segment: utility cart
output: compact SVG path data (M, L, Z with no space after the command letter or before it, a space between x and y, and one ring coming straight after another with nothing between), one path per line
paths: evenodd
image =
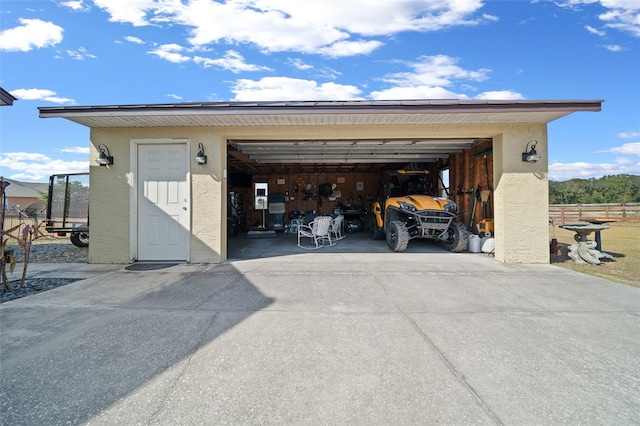
M46 230L50 233L55 233L60 236L66 236L69 232L71 242L78 247L88 247L89 243L89 173L77 173L75 174L62 174L50 176L47 201Z

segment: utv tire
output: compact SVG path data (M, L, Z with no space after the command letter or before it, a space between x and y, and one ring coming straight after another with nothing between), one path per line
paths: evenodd
M468 248L468 233L465 227L462 223L453 221L448 230L449 234L449 238L444 241L445 248L450 251L455 252L462 252Z
M401 221L393 221L389 223L387 232L386 233L386 239L389 246L392 251L397 252L402 252L406 250L408 244L409 238L409 234L405 224Z
M378 227L376 218L374 217L371 222L371 231L372 239L375 240L381 240L385 238L385 234L383 230L379 227Z
M70 236L70 239L73 245L84 248L89 246L89 233L87 232L72 232Z

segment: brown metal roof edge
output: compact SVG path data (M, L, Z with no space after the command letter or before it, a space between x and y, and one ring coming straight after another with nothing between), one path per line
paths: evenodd
M12 95L12 94L0 87L0 105L5 106L12 106L14 101L18 99Z
M156 104L105 105L91 106L38 107L41 118L81 115L102 116L139 115L238 114L267 114L272 113L281 114L286 113L301 114L334 112L347 113L405 113L410 112L433 113L498 112L532 111L600 111L603 100L425 100L373 101L356 100L352 101L307 101L239 102L215 102L193 103Z

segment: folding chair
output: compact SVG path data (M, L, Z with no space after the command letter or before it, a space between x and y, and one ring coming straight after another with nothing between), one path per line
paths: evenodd
M334 245L331 239L330 229L332 218L329 216L319 216L307 225L298 225L298 246L304 249L318 249L324 246L327 239L330 246ZM301 238L312 238L314 246L308 245L306 246L301 244Z

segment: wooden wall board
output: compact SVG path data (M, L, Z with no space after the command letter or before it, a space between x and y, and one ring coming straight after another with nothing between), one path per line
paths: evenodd
M289 214L294 211L305 212L315 210L317 214L328 215L332 214L339 205L369 209L376 197L378 185L380 180L380 175L376 173L298 174L275 174L265 175L253 175L253 182L267 182L269 186L269 195L278 194L285 195L285 222L289 223ZM253 211L253 189L241 188L229 188L230 191L236 191L244 195L244 210L247 216L248 223L251 227L262 220L262 212ZM318 186L325 183L335 184L334 194L340 195L333 200L318 195ZM314 186L311 196L306 196L303 192L304 183L310 183ZM298 185L298 192L295 191L296 182L304 182Z
M450 160L450 179L451 197L456 203L460 212L464 211L465 215L459 220L472 229L476 231L476 226L481 220L493 218L493 155L491 142L485 142L468 150L453 155ZM478 187L487 191L484 195L488 196L486 203L486 215L483 209L482 199L475 199Z

